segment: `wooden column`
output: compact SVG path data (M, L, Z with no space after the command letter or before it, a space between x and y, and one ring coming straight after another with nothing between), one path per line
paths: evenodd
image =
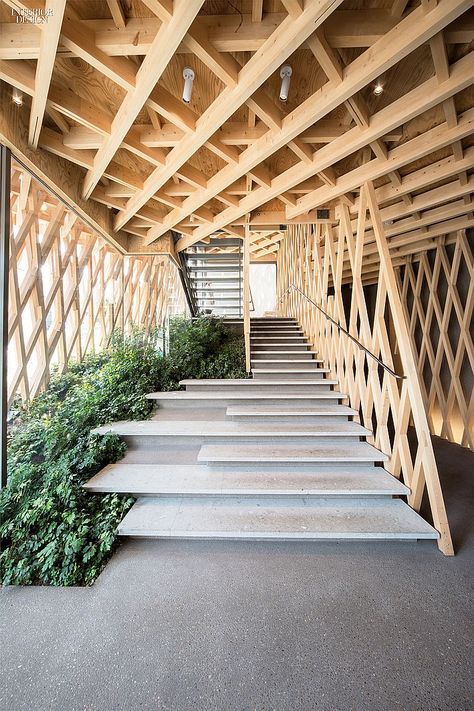
M243 307L244 329L246 368L248 374L251 370L250 337L250 277L249 273L250 267L250 236L248 224L245 228L245 235L243 239Z
M5 146L0 145L0 328L1 340L0 363L0 489L7 485L7 415L8 407L7 384L7 357L8 335L8 299L9 277L9 250L10 228L10 189L11 157L9 149Z

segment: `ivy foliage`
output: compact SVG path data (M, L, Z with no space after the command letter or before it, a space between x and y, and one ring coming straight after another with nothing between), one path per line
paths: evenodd
M91 494L82 489L82 484L107 464L115 462L123 456L125 445L117 435L98 436L91 433L92 429L108 422L127 419L144 419L150 416L153 404L144 396L151 391L176 389L180 379L194 377L245 377L242 339L230 333L223 323L217 319L204 318L191 322L179 318L170 323L169 351L164 357L153 339L145 339L139 331L128 337L117 335L107 352L87 357L82 363L72 363L64 374L54 376L45 392L17 411L9 433L8 456L9 485L0 493L0 534L2 541L0 560L0 580L5 584L91 585L102 570L116 543L116 527L134 501L131 496L112 494Z

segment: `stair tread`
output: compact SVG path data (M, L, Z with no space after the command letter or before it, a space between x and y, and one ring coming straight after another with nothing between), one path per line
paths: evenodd
M286 358L284 359L266 359L252 358L252 363L262 364L279 363L302 363L306 364L311 363L311 364L324 363L324 359L297 359L299 358L291 359ZM299 353L295 353L295 355L300 355Z
M248 424L230 420L217 421L193 420L147 420L143 421L123 421L108 424L94 429L93 432L99 434L114 433L125 436L185 436L208 437L234 436L239 437L258 437L264 435L275 437L339 436L343 437L352 436L366 436L372 434L369 430L354 422L331 423L322 425L307 423L256 423Z
M239 400L260 400L271 399L293 400L316 399L342 399L347 397L346 394L333 390L322 390L316 393L310 393L306 390L298 391L294 390L286 393L278 392L265 392L225 391L196 391L178 391L158 392L150 393L145 396L149 399L158 400L226 400L230 399Z
M374 500L358 502L349 502L308 498L300 499L297 505L280 500L265 504L247 499L224 499L174 498L166 499L146 497L137 501L120 524L118 531L121 535L166 537L213 538L338 539L401 539L438 538L439 533L401 500Z
M301 351L287 351L283 350L273 351L259 351L251 350L251 354L262 355L263 353L272 354L277 354L281 355L284 354L288 354L301 355ZM316 354L319 352L315 350L305 350L304 353L307 354ZM271 345L275 345L277 344L273 344Z
M306 408L300 407L293 408L284 406L271 407L267 406L229 406L226 411L227 416L245 415L254 416L300 416L325 415L353 416L359 414L356 410L343 405L326 405L315 407L316 406Z
M368 467L362 470L315 473L309 470L297 472L271 472L250 470L246 471L227 469L221 471L197 464L184 465L131 464L124 462L119 462L107 466L85 484L84 488L90 491L101 492L114 492L147 495L158 494L223 495L280 495L345 496L406 495L410 492L406 486L381 467Z
M316 368L311 369L297 369L293 368L283 369L252 369L252 374L263 373L272 373L276 374L295 373L300 373L311 374L312 372L327 373L331 372L329 368ZM296 382L302 382L301 380Z
M315 445L297 444L244 444L204 444L201 448L198 455L198 461L203 462L226 461L259 462L280 462L324 462L328 461L337 462L373 462L388 461L388 456L365 441L342 441L333 443L322 442Z
M298 387L309 385L334 385L338 384L338 380L333 380L322 378L317 379L297 380L299 381L282 379L268 380L261 380L250 378L243 378L241 379L187 379L179 381L179 384L183 386L194 385L222 385L228 387L244 385L249 387L254 386L261 387L287 385Z

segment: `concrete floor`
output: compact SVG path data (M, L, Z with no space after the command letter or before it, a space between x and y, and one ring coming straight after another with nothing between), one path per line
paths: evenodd
M388 544L171 542L128 541L124 543L92 589L5 588L0 595L0 710L19 711L337 711L393 710L460 711L473 709L472 598L474 549L473 494L474 454L438 440L436 446L457 553L455 558L443 558L433 542Z

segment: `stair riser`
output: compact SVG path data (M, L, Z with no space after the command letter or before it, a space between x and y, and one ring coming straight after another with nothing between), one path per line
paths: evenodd
M248 385L234 385L230 386L224 385L186 385L186 392L225 392L230 389L236 392L242 392L254 394L258 393L262 394L273 393L291 393L296 390L298 391L304 387L304 392L318 392L330 390L332 386L326 383L325 378L317 378L317 383L301 385L296 381L290 384L280 384L264 385L265 380L260 381L254 380Z
M305 336L300 329L292 327L285 329L273 329L259 329L251 328L250 335L251 333L251 337L266 338L282 337L285 338L305 338Z
M298 351L294 351L287 353L273 349L271 351L267 351L260 349L255 351L251 351L251 361L252 367L257 367L256 362L267 360L272 361L276 359L284 361L290 364L292 368L295 360L302 360L313 361L314 366L314 353L302 350Z
M307 371L307 373L316 372L319 366L323 367L323 363L319 363L314 359L306 359L301 362L294 362L294 358L290 360L276 363L272 363L270 358L266 358L263 363L255 359L252 360L252 368L259 369L267 369L267 368L279 370L284 372L285 371L295 369L301 369Z
M230 397L219 399L218 402L211 400L198 398L191 400L162 400L158 397L153 399L159 407L160 410L177 409L186 409L195 410L223 408L224 410L228 407L237 405L242 406L255 406L256 402L254 397L250 396L238 399ZM269 397L261 401L267 406L283 406L294 407L302 403L307 407L321 405L322 397L317 398L317 394L313 397L303 399L299 398L283 397L285 398ZM340 402L342 398L334 394L334 397L326 392L323 400L324 404L336 404Z
M262 346L286 345L297 346L307 346L309 345L306 339L302 338L301 339L293 337L289 338L276 337L278 336L270 338L255 338L253 336L250 340L251 345L251 349Z
M320 436L298 435L277 436L273 434L253 436L242 436L228 435L222 436L214 435L210 436L150 435L129 435L121 437L131 450L141 450L150 449L159 454L163 450L170 447L191 449L196 446L196 453L201 446L206 444L227 445L236 445L240 446L260 444L265 445L275 444L282 445L293 445L322 448L326 445L333 444L339 444L342 440L346 443L350 440L358 443L361 439L359 435L345 433L338 436Z
M316 369L306 371L305 373L296 373L286 372L253 374L253 379L256 381L272 380L280 378L293 381L313 379L323 379L327 374L324 372L320 372Z
M298 505L303 503L303 499L313 499L317 500L323 498L333 500L335 504L341 499L345 502L361 503L368 498L371 502L390 499L394 496L390 493L385 494L377 491L366 491L356 494L352 492L347 493L335 491L331 492L324 491L304 490L300 492L296 492L286 489L273 489L269 492L256 489L243 489L227 490L223 496L220 489L212 489L194 490L191 493L193 497L211 498L216 501L246 498L261 499L263 505L275 497L279 499L288 499L291 505ZM131 487L99 488L89 490L99 493L121 493L135 496L159 498L164 501L171 498L189 495L189 489L171 488L165 491L161 490L153 491L152 487L144 491Z
M266 415L232 415L229 419L238 422L244 423L263 424L273 423L277 425L284 423L293 425L297 422L300 424L313 424L318 426L321 424L347 423L350 418L346 415L339 416L337 415L311 415L303 416L283 415L279 416L275 415L270 416Z
M258 354L268 352L276 352L289 351L297 353L303 353L308 350L311 349L311 345L306 343L298 344L291 343L285 344L269 343L261 344L251 343L251 353Z

